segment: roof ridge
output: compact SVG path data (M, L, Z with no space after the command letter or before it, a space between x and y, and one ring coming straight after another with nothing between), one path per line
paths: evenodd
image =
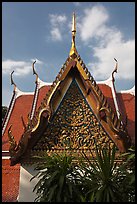
M16 87L15 91L16 95L16 100L19 96L26 95L33 95L34 94L34 90L33 92L22 91L18 88Z
M15 101L16 97L16 94L14 90L12 97L12 99L11 99L9 107L7 112L3 121L2 128L2 136L3 136L7 125L12 111Z
M39 87L39 89L44 86L47 85L52 85L52 82L46 82L42 80L38 77L38 81L37 82L39 85L38 89Z
M111 81L113 80L112 75L112 74L105 80L96 81L97 84L103 84L108 85L111 89Z
M117 93L127 93L131 94L135 96L135 84L131 89L123 90L118 91Z

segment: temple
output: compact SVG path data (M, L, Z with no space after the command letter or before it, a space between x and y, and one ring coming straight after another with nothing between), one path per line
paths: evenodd
M18 88L13 79L14 70L11 74L11 83L14 88L13 93L7 113L3 122L2 131L2 202L29 202L34 201L35 195L32 190L37 181L30 182L30 178L35 174L33 165L34 165L36 161L33 156L38 155L43 155L44 151L51 152L60 152L65 151L78 152L83 151L88 154L89 149L94 150L94 143L103 145L102 147L115 144L119 152L126 152L128 148L135 143L135 86L129 90L125 90L117 92L115 86L115 74L118 68L118 63L115 58L115 67L110 68L110 73L108 73L108 79L101 81L96 81L84 63L76 48L76 19L75 14L73 14L72 25L72 41L69 55L52 84L42 81L39 77L35 69L36 60L32 65L32 70L34 75L36 75L35 88L34 92L23 92Z

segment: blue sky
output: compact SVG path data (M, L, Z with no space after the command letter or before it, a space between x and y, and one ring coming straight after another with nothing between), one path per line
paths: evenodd
M34 91L35 87L35 76L32 72L32 63L35 59L37 61L35 67L40 79L47 82L52 82L55 78L66 59L68 57L71 45L71 34L72 12L76 13L77 30L76 37L76 44L77 50L86 65L96 81L105 80L109 78L115 66L114 58L118 59L118 72L115 76L115 83L117 91L129 89L133 87L135 83L135 2L51 2L3 2L2 5L2 105L7 105L8 107L13 91L13 86L10 85L10 73L14 70L13 78L18 87L21 91L30 92Z

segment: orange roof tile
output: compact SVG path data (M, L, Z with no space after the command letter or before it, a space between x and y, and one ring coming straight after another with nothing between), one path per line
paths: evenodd
M129 135L131 138L133 143L135 143L135 96L129 93L117 93L118 100L119 102L119 106L121 113L124 118L123 117L123 122L125 122L126 116L127 114L127 128Z
M108 102L114 111L116 111L113 98L112 93L111 87L107 86L109 85L103 84L98 84L98 85L101 90L103 94L107 99Z
M9 150L8 130L8 129L12 123L12 133L15 137L15 141L18 142L20 139L21 135L22 135L24 130L23 127L22 121L21 118L22 115L25 123L26 125L27 121L27 118L28 114L31 110L32 103L33 99L33 95L20 95L15 101L13 109L7 125L4 133L2 137L2 150Z
M16 98L12 112L9 119L5 130L2 139L2 150L4 151L8 151L9 149L8 131L8 129L12 123L12 133L14 137L16 142L17 142L21 139L20 138L24 131L22 122L21 117L22 115L25 123L26 125L28 121L27 117L29 112L30 113L31 112L32 104L32 103L34 99L34 95L22 95L17 98ZM50 85L45 85L39 89L39 92L37 102L36 111L40 105L41 102L46 95L46 94L50 88Z
M10 160L6 159L4 160L2 160L2 202L15 202L17 201L17 197L19 193L19 185L20 169L20 164L18 164L14 166L11 167L10 164ZM14 189L13 187L14 185Z
M46 95L46 94L50 88L50 85L46 85L42 87L39 89L38 101L37 102L36 111L38 109L43 99Z

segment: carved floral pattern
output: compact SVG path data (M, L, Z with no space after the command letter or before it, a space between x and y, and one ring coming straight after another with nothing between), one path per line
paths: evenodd
M110 139L108 135L103 128L99 121L96 117L93 111L84 97L76 81L74 80L73 80L64 97L56 112L53 116L50 123L48 125L46 130L44 134L41 138L33 148L33 150L37 151L42 150L60 150L64 149L79 150L83 150L94 149L95 147L95 142L102 145L102 147L106 145L108 146L110 143L110 147L113 143L111 139Z

